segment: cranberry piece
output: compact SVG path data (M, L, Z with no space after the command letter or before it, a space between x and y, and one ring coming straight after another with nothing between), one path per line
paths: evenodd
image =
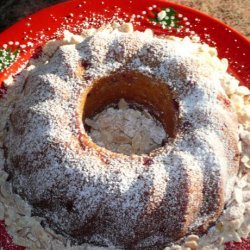
M143 165L145 166L149 166L153 164L153 162L152 158L148 157L144 157L143 160Z
M31 58L34 59L38 59L42 54L43 53L42 48L41 46L40 46L36 48L34 52L34 53Z
M83 60L80 62L80 65L86 69L90 68L91 67L91 63L87 61Z

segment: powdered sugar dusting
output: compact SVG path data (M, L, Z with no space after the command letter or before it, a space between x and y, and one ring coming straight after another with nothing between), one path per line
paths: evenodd
M33 213L43 217L48 225L80 243L87 242L105 246L145 248L150 247L162 247L181 238L191 231L197 231L199 226L216 220L222 211L224 204L228 202L228 197L238 169L237 148L238 139L236 118L229 107L225 108L225 102L220 100L229 100L218 80L227 74L224 65L209 49L204 49L203 45L191 42L189 39L163 38L154 37L150 32L123 33L117 30L107 29L95 33L76 45L62 45L47 62L30 71L28 78L24 81L23 91L16 100L11 100L10 118L5 126L8 130L2 138L9 155L5 160L5 170L12 174L11 180L14 190L33 205ZM78 137L86 135L81 119L76 113L79 107L79 99L83 90L95 80L117 71L135 71L163 81L176 93L176 100L179 105L180 123L176 138L165 145L156 156L114 157L107 151L101 158L99 152L87 145L83 148ZM87 61L88 65L79 77L79 61Z

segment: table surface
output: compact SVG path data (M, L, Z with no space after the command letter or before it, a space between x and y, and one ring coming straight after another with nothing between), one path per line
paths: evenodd
M230 26L237 30L244 35L250 38L250 0L205 0L171 0L169 1L189 6L190 7L195 8L219 19L226 23ZM41 9L57 3L64 2L65 0L4 0L0 0L0 32L17 21L25 16L29 15ZM87 0L92 1L94 0Z

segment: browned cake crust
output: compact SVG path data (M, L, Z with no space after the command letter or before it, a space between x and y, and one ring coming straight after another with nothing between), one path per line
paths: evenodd
M137 32L131 34L103 31L88 38L78 45L66 45L59 48L48 64L40 66L31 72L26 81L22 95L13 102L13 110L6 128L8 132L4 139L6 155L5 169L9 173L14 190L29 202L33 207L33 214L44 217L46 223L59 232L68 236L79 243L87 242L102 246L113 246L124 249L158 249L192 232L203 233L217 219L230 196L239 164L237 144L238 138L236 117L230 107L230 103L219 83L218 75L212 64L206 63L200 53L198 43L184 51L181 46L185 47L185 43L179 41L178 47L173 41L169 41ZM116 101L122 98L147 106L162 123L170 136L168 142L161 148L147 155L138 155L127 156L111 152L94 144L88 136L82 121L85 117L92 116L106 105Z

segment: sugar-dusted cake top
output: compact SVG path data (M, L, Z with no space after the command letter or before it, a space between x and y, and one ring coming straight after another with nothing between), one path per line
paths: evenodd
M160 247L177 240L190 232L202 232L217 219L231 194L239 164L237 145L238 141L237 120L221 83L231 81L232 77L226 73L227 66L225 60L219 60L215 50L186 38L160 37L153 36L150 31L126 33L107 28L88 36L79 43L58 46L57 42L51 42L51 47L45 49L46 63L37 64L27 75L17 99L11 101L4 139L4 145L7 151L5 169L11 176L11 180L14 190L32 205L34 214L44 217L47 225L68 235L79 243L87 242L105 246L127 247ZM174 94L175 101L178 105L178 123L176 135L165 144L157 153L127 156L115 154L92 146L91 140L87 135L82 121L81 104L82 93L91 87L91 84L101 78L123 74L125 80L129 74L131 84L136 84L136 79L141 76L163 82Z

